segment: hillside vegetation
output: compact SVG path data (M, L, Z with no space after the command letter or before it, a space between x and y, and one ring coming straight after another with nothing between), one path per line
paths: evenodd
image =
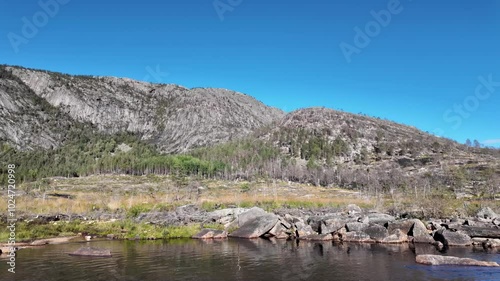
M0 132L1 149L0 156L1 171L0 182L6 183L5 167L9 163L16 164L19 181L32 181L53 176L80 177L99 174L160 175L173 175L181 185L190 180L205 179L246 180L276 180L355 190L371 195L388 194L395 197L412 194L417 197L449 196L474 199L494 199L500 196L500 150L462 145L450 140L436 137L415 128L380 119L323 108L311 108L298 110L285 115L281 111L265 106L249 96L226 90L214 89L188 89L174 85L160 85L108 77L73 76L16 67L0 66L1 121Z

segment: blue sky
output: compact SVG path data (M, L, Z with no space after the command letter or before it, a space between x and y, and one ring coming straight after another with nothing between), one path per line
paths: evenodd
M19 1L1 0L0 5L0 63L78 74L115 76L195 87L216 87L232 89L251 95L265 103L288 111L309 106L322 106L389 119L463 142L468 138L476 139L489 145L500 146L500 0L457 1L417 0L321 0L299 1L248 0L96 1L59 0Z

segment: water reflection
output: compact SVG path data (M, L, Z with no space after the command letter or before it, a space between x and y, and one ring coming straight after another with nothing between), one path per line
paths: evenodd
M113 258L94 258L72 257L66 255L87 243L55 245L37 249L24 249L18 253L16 280L213 280L500 280L500 270L489 268L435 267L415 265L415 254L437 254L438 250L434 246L420 245L412 248L407 245L352 244L302 242L259 239L253 240L230 239L221 241L178 240L162 241L113 241L91 242L92 246L112 249ZM445 254L499 262L498 250L485 251L480 248L449 248ZM6 262L0 264L0 280L14 280L8 272Z

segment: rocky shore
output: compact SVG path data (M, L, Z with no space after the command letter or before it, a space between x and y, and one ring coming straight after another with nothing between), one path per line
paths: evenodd
M363 243L402 244L407 243L411 246L417 244L432 244L439 250L444 252L448 247L461 246L481 247L487 250L500 247L500 216L489 208L482 208L475 217L463 218L433 219L423 220L413 218L397 217L384 213L366 210L352 204L342 209L305 210L301 209L280 209L273 212L267 212L259 207L247 208L228 208L207 212L193 205L181 206L168 213L147 213L141 214L134 220L138 223L146 223L154 225L175 225L180 227L195 224L201 225L201 230L191 237L195 239L224 239L228 237L246 239L258 239L256 238L308 241L332 241L342 243ZM69 243L83 237L54 238L37 240L27 243L20 243L18 248L40 246L48 244ZM470 261L420 255L420 264L436 264L475 263ZM32 219L40 223L48 223L68 219L65 214L55 216L38 216ZM104 237L110 239L115 239L116 235L110 233ZM215 228L205 228L205 226L219 226ZM4 248L0 249L5 253L8 249ZM88 233L85 238L94 236ZM89 220L81 216L80 220Z
M399 244L404 243L418 243L433 244L437 247L442 248L453 246L479 246L485 248L491 248L500 247L500 217L491 208L482 208L475 217L467 218L437 219L426 220L399 218L383 213L363 210L355 205L350 205L342 211L331 213L296 215L273 213L269 213L260 208L256 207L249 209L235 208L219 210L208 213L207 217L210 222L224 225L224 230L205 229L192 237L199 239L219 239L229 237L252 239L260 237L274 239L294 239L314 241L329 241L365 243Z

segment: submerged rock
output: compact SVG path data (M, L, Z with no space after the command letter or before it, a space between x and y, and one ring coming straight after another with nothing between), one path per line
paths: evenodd
M429 255L418 255L416 258L416 262L420 264L431 265L454 265L473 266L496 267L500 265L495 262L489 262L476 260L468 258L460 258L451 256Z
M226 232L222 230L207 229L203 229L198 233L192 236L193 239L220 239L227 238L227 232Z
M101 257L110 257L112 256L110 250L108 249L104 249L88 247L83 247L71 253L69 253L69 255L74 256L82 256Z

